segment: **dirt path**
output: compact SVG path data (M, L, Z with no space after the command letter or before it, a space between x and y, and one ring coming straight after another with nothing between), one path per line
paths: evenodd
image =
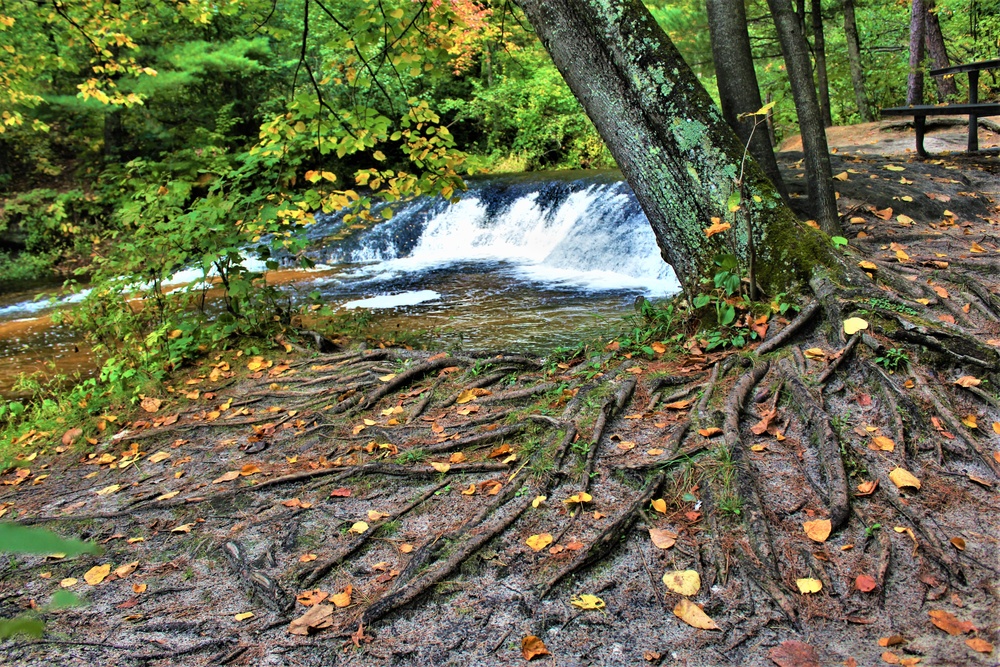
M0 617L42 604L63 584L86 597L86 607L44 613L50 631L42 641L15 639L0 644L0 665L522 665L525 638L538 637L550 653L532 662L557 665L995 665L998 630L1000 404L990 382L999 369L976 367L968 350L938 346L909 329L846 339L803 318L768 321L769 355L681 350L669 341L647 354L626 355L618 340L590 356L542 360L511 354L462 354L372 349L322 356L296 349L261 361L229 353L180 378L155 412L112 423L91 457L56 452L56 437L39 435L23 442L26 474L13 469L0 477L0 505L9 517L103 543L102 556L11 559L0 570ZM837 153L840 200L851 245L867 249L876 280L890 265L906 276L887 299L859 305L868 318L918 317L975 330L985 346L999 346L997 159L912 162ZM676 570L691 589L685 597L663 583L663 574ZM965 276L993 276L992 292L974 293ZM883 361L898 349L911 359L890 373ZM85 573L107 564L111 572L94 586L85 582ZM921 485L897 488L898 468L910 472Z

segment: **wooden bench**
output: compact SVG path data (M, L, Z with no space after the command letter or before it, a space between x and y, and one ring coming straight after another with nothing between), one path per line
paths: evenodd
M969 115L968 142L967 152L978 152L978 118L983 117L1000 115L1000 103L979 103L978 96L979 71L1000 68L1000 59L990 60L931 70L930 76L954 75L967 72L969 79L969 101L965 103L934 105L918 105L888 108L881 111L883 116L913 116L916 133L916 148L919 155L927 156L923 143L925 133L926 117L930 115Z

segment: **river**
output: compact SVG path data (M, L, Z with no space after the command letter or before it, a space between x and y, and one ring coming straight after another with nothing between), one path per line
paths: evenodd
M671 268L662 261L650 227L633 194L617 172L551 172L472 179L457 205L425 197L395 206L393 218L339 244L329 240L343 225L338 216L322 217L307 230L315 270L281 270L268 279L280 281L295 301L303 301L308 293L319 292L322 301L345 312L368 312L384 331L405 331L419 342L461 349L513 349L540 354L607 329L609 323L630 312L636 296L655 298L674 294L680 289ZM80 333L51 323L52 310L72 307L82 294L62 295L53 302L36 300L47 290L37 289L0 295L0 395L11 395L14 381L20 373L90 373L93 365ZM196 271L177 274L172 282L179 284L200 278Z

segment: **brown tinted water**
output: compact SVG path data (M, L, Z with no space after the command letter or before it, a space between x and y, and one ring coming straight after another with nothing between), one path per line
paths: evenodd
M344 274L350 267L342 267L316 272L281 270L268 275L269 282L281 285L296 300L304 301L310 292L319 291L321 302L335 308L355 300L427 290L435 291L440 297L419 304L384 308L339 309L368 322L367 329L386 338L399 338L416 345L433 345L456 349L510 349L542 354L604 331L631 311L637 290L591 292L533 284L519 279L509 268L496 264L474 264L427 272L388 281L355 281ZM88 376L97 371L88 347L80 334L63 325L55 325L49 313L8 312L0 317L0 395L8 397L22 394L13 388L20 374ZM35 297L36 291L5 295L0 305L23 302Z

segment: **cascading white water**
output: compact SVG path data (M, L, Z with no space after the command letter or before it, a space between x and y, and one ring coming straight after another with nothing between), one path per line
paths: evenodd
M375 228L339 259L354 263L369 263L360 273L370 278L388 277L466 262L499 262L511 267L522 279L586 290L634 290L653 297L676 293L680 288L672 269L662 260L651 229L629 189L622 183L573 183L556 193L546 193L539 181L538 187L497 190L487 183L470 191L455 205L430 205L425 201L403 206L394 219Z

